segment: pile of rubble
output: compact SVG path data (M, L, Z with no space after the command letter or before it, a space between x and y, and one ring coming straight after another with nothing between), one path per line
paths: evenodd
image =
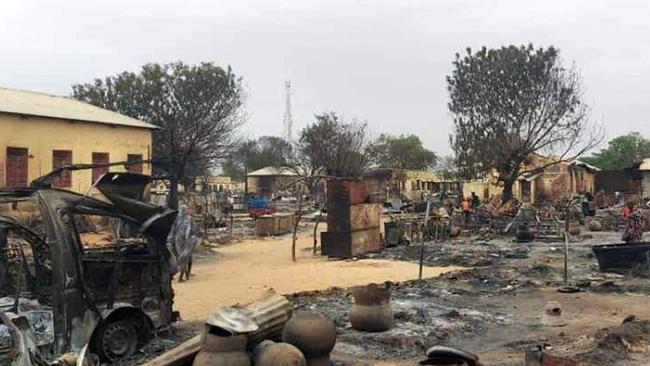
M595 332L585 334L575 337L564 337L536 346L536 349L527 350L527 360L537 359L546 360L546 364L574 366L583 365L612 365L622 363L633 365L645 365L644 357L649 356L650 334L650 321L638 319L634 316L628 316L620 326L601 329Z

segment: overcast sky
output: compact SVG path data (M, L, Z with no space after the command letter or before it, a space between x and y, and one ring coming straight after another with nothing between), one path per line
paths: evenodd
M102 1L74 0L0 0L0 86L64 94L71 93L70 85L127 70L137 70L143 63L181 61L192 63L208 61L231 66L244 78L249 97L247 107L251 119L243 131L252 135L281 134L284 109L284 80L292 80L294 123L297 129L313 120L313 114L325 110L341 111L345 118L367 120L373 133L415 133L431 149L440 153L449 153L448 137L452 123L448 112L445 76L450 73L454 53L473 47L528 43L558 46L566 63L575 62L583 75L587 103L593 107L592 118L603 119L608 137L636 130L650 136L650 5L649 1L571 1L470 0L426 1L311 1L307 0L285 1L259 0L205 1L122 0Z

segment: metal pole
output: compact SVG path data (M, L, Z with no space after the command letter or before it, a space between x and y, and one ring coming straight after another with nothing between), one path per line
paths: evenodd
M423 274L424 249L424 234L428 226L429 216L430 207L431 203L431 200L428 200L427 203L424 224L421 239L420 253L419 270L419 280L422 280Z

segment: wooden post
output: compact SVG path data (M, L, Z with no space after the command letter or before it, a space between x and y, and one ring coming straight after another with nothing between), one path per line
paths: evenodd
M564 274L563 279L565 287L568 284L568 243L569 239L570 221L570 210L571 204L570 201L566 211L565 224L564 247Z
M428 226L429 214L431 202L431 200L428 200L427 203L424 223L422 232L420 250L419 272L419 280L422 280L423 275L423 271L424 249L424 234Z

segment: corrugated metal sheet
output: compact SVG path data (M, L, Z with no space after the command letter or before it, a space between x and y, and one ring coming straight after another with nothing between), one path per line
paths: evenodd
M58 96L36 92L4 88L0 88L0 112L72 120L142 128L154 129L159 128L152 124L144 122L134 118L88 104L68 97Z
M288 168L284 167L278 167L271 166L263 168L254 171L247 174L247 176L251 177L260 176L297 176L298 174L294 171Z
M603 170L596 173L596 191L613 192L630 192L639 191L641 188L641 182L642 178L641 173L637 170L628 169L624 170Z

